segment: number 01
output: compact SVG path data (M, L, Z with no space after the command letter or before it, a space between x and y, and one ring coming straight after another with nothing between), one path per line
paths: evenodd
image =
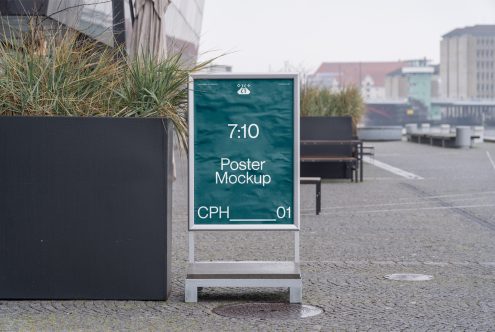
M286 208L282 206L281 206L277 208L276 213L278 218L281 219L288 217L286 218L291 218L291 208L289 207Z

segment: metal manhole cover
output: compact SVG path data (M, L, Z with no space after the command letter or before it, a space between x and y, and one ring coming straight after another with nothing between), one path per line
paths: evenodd
M396 273L398 274L394 274L386 275L385 278L390 280L405 281L427 281L433 279L433 276L430 275L418 274Z
M244 303L242 304L225 305L212 309L214 313L221 316L233 318L247 318L270 319L276 319L280 320L287 319L295 319L311 317L321 314L323 310L317 307L309 305L279 303Z

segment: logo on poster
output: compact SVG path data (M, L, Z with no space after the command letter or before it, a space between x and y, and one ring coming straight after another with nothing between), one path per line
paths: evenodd
M237 84L237 87L240 89L236 92L240 95L249 95L251 92L249 88L252 86L249 84Z

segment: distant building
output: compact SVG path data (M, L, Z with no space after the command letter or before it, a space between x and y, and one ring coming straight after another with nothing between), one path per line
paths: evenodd
M408 61L408 65L392 72L387 75L385 80L386 96L387 100L409 100L410 102L417 103L418 107L423 107L429 119L435 119L439 117L439 109L432 108L431 99L439 97L439 90L440 82L438 65L431 65L429 60L424 59L422 60L416 60Z
M407 65L407 62L401 61L395 61L393 62L326 62L322 63L315 73L308 77L308 84L315 86L328 88L334 91L338 91L346 87L351 86L359 87L364 98L368 100L385 99L385 81L386 75Z
M387 99L396 99L394 100L403 99L407 99L409 91L409 83L407 77L403 73L402 68L393 71L387 74L385 81L385 95Z
M385 81L385 94L387 99L408 99L411 95L411 81L415 79L417 74L429 75L431 80L429 89L432 98L436 98L440 97L440 65L432 65L429 60L424 60L408 61L408 65L387 74Z
M457 99L495 99L495 25L476 25L471 27L459 28L454 30L444 35L440 45L441 47L441 60L440 64L441 82L441 90L443 98Z
M438 65L433 65L426 59L416 60L407 61L407 65L388 74L385 80L385 94L388 100L407 101L418 108L422 108L424 113L429 120L437 120L440 116L440 110L436 107L432 107L432 98L439 98L439 90L440 82Z
M212 64L205 68L204 68L203 72L212 73L227 73L232 72L232 66L216 64Z

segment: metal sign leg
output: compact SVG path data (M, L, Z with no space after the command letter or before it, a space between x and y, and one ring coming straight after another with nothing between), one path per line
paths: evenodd
M294 262L296 263L300 263L300 242L299 231L295 231L294 234Z
M194 236L194 232L190 231L188 233L188 244L189 250L188 257L189 263L194 263L195 261L195 247Z
M290 303L295 304L293 303L298 304L302 303L302 282L301 282L299 287L290 287L289 290Z
M194 303L198 301L198 288L194 281L189 280L185 280L185 302L188 303Z

